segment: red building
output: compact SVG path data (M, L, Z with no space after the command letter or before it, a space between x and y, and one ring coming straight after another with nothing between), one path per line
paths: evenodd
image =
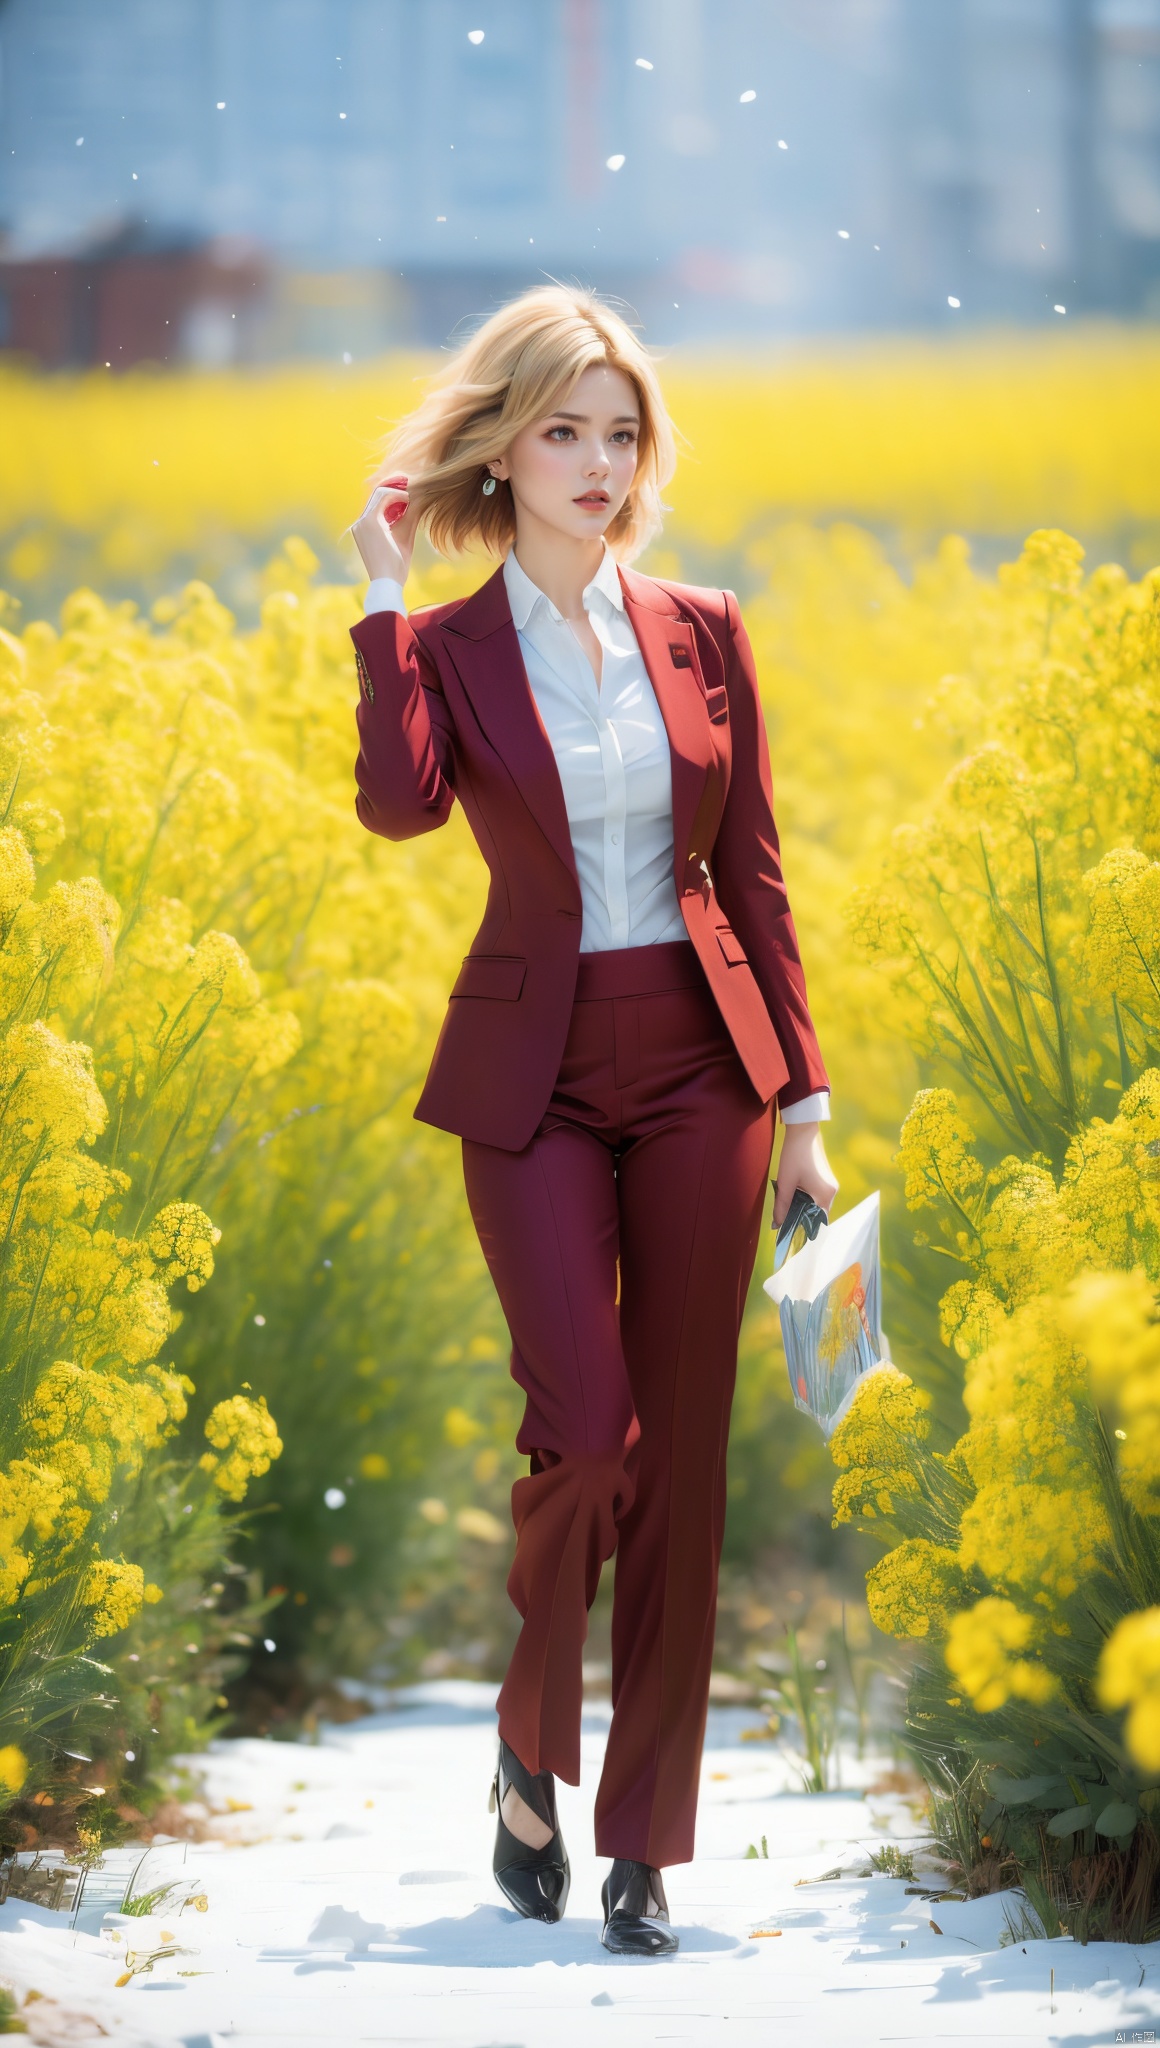
M195 243L152 243L146 231L130 227L76 252L26 260L0 260L0 347L48 369L105 365L118 370L146 360L169 365L192 362L213 366L247 358L250 340L268 289L268 268L254 245L231 238Z

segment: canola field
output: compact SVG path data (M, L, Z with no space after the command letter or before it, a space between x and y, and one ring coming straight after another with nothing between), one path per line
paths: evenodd
M774 519L852 520L914 552L952 531L1016 547L1038 524L1058 525L1140 573L1160 558L1160 341L1152 331L1109 328L1034 335L972 335L956 342L815 343L773 359L661 364L670 405L684 438L684 458L670 491L669 537L691 579L736 570L739 550ZM53 601L84 581L105 594L158 594L180 576L203 576L232 601L254 602L254 551L271 553L288 533L304 534L329 571L357 572L356 557L339 539L356 510L383 431L415 401L425 362L391 359L347 368L169 376L144 370L121 380L103 372L39 380L0 367L0 583L31 602Z
M410 1116L448 988L482 906L481 864L459 818L431 839L394 847L361 832L352 806L354 561L342 542L384 426L408 404L421 364L389 364L338 375L37 380L5 371L0 511L3 832L0 836L0 1314L5 1332L0 1490L0 1766L8 1840L38 1840L47 1800L97 1842L162 1786L166 1757L215 1726L245 1673L250 1714L293 1715L335 1674L502 1667L515 1403L499 1319L462 1199L457 1145ZM909 1662L908 1738L937 1796L932 1811L969 1890L1022 1880L1045 1923L1141 1940L1158 1931L1160 1864L1160 1167L1160 336L1106 332L827 350L768 364L672 365L665 383L687 446L664 539L641 566L739 590L763 682L787 875L835 1099L831 1147L846 1204L881 1188L889 1367L868 1380L830 1446L791 1406L767 1305L757 1292L746 1326L730 1468L729 1556L736 1569L822 1523L862 1566L871 1621ZM486 566L424 561L418 598L472 588Z

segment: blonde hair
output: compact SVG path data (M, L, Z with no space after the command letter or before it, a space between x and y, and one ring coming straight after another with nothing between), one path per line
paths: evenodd
M501 481L493 495L482 494L488 463L503 454L520 431L555 410L586 368L606 364L624 372L635 386L641 413L636 474L627 498L605 535L620 560L631 560L661 528L661 491L676 469L675 437L652 361L625 321L590 292L554 284L527 291L487 319L434 378L424 399L394 430L374 482L400 471L409 477L409 495L436 550L451 554L479 544L492 555L505 554L515 538L515 510L509 485Z

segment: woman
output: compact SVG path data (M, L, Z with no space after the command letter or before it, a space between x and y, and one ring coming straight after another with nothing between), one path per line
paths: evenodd
M780 867L767 749L751 651L733 594L654 580L624 567L660 526L660 490L674 469L674 438L651 361L624 322L590 294L554 287L533 290L491 317L452 359L391 444L389 474L352 528L370 580L364 619L352 629L360 684L357 813L368 829L399 840L442 825L459 797L491 873L485 917L456 981L416 1116L461 1137L467 1199L512 1337L512 1373L527 1396L517 1447L531 1467L512 1489L517 1545L508 1587L523 1623L500 1696L495 1876L520 1914L556 1921L565 1908L570 1872L556 1817L554 1777L578 1784L582 1647L603 1561L616 1551L611 1728L596 1805L596 1850L614 1860L603 1890L605 1947L642 1955L675 1950L660 1869L691 1858L725 1506L725 1451L741 1315L756 1253L777 1105L784 1125L774 1217L780 1221L797 1186L828 1208L837 1189L818 1132L829 1101ZM473 596L407 617L402 589L421 527L444 552L480 543L503 563Z

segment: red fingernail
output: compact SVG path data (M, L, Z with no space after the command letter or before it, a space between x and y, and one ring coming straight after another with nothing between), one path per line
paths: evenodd
M385 519L388 524L394 524L406 513L407 505L397 503L387 507L385 511Z

